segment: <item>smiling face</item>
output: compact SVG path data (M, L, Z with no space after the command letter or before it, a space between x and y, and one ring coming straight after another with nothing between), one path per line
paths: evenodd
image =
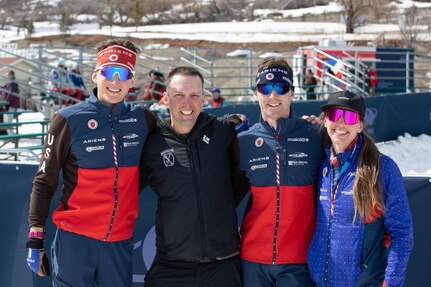
M325 119L324 124L326 128L328 134L331 139L332 144L336 153L340 153L345 151L352 141L356 138L359 133L363 131L364 125L362 120L361 120L355 124L351 125L347 125L344 120L343 115L335 122L331 122L326 116Z
M101 74L101 70L99 69L94 72L92 76L92 81L96 84L98 93L97 96L100 101L105 104L115 104L120 102L124 99L128 92L130 88L132 88L134 84L134 76L130 79L121 82L117 73L112 80L108 79Z
M280 118L289 118L290 114L290 106L292 101L294 97L294 93L291 89L287 94L282 95L278 95L273 89L269 95L262 95L259 91L255 90L254 95L257 100L258 100L261 112L262 119L270 124L273 128L277 129L277 120Z
M205 99L202 82L198 76L188 76L177 74L172 77L165 93L167 96L167 103L170 109L171 117L171 124L174 130L180 134L189 133L192 129L202 109Z

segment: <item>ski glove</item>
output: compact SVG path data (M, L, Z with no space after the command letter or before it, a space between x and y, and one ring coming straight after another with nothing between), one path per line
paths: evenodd
M50 265L43 246L43 239L37 238L30 238L26 244L26 248L28 248L27 264L31 270L35 273L40 276L50 276Z

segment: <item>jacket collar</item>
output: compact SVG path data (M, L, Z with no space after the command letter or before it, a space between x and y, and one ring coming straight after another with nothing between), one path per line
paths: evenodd
M205 112L201 112L198 117L195 124L190 132L188 139L193 139L199 132L201 130L209 124L214 120L217 118L210 116L206 113ZM161 130L163 135L166 136L172 136L178 140L184 141L184 138L180 137L178 133L172 128L171 124L171 120L170 118L168 119L159 119L158 121L158 125Z
M122 113L126 107L124 100L118 103L112 105L108 105L103 103L98 99L97 94L97 88L94 88L90 95L89 99L88 100L91 104L95 105L100 111L105 112L108 114L111 113L117 115Z
M263 120L261 116L260 118L260 122L264 128L271 132L272 133L277 134L279 135L284 134L289 131L296 125L297 119L297 118L292 109L291 107L290 110L289 118L279 118L277 121L277 130L274 129L268 122Z

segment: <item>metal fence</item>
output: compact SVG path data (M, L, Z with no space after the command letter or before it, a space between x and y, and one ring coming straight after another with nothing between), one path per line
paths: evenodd
M182 65L191 65L201 70L205 78L205 87L206 91L215 86L221 89L222 95L231 103L241 103L254 101L253 91L257 66L267 56L282 56L291 64L294 74L295 100L307 100L307 94L303 82L305 73L308 69L312 70L317 81L315 91L318 99L323 99L329 94L338 90L347 89L369 95L389 94L405 92L429 92L431 73L429 69L431 60L429 55L415 55L413 50L369 47L305 47L273 51L269 42L267 49L244 49L232 50L216 48L175 48L161 45L143 48L137 62L135 82L139 92L134 100L142 100L145 84L149 79L148 75L151 70L157 70L165 75L174 67ZM91 77L94 67L96 50L92 49L60 47L33 46L29 48L0 50L0 72L11 69L18 70L20 75L17 79L26 99L34 100L36 106L47 113L51 113L62 106L65 102L76 102L73 98L49 90L49 72L57 67L57 62L60 57L80 65L84 82L90 90L93 86ZM372 68L378 75L378 85L370 91L370 82L368 72ZM15 58L27 62L31 68L20 68L16 63L3 60L9 58ZM46 95L59 99L48 103ZM332 78L328 85L325 81L325 77ZM334 75L328 73L329 68L335 71ZM6 79L0 76L0 80Z

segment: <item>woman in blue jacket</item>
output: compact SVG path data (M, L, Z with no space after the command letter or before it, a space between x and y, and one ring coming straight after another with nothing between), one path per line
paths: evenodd
M403 286L409 256L413 246L413 231L411 215L405 189L399 169L393 160L379 152L373 141L364 131L365 103L363 97L347 91L330 95L328 103L320 107L325 114L324 123L329 142L326 152L326 157L320 169L317 214L317 226L307 254L307 259L312 277L318 286L342 287L377 286Z

